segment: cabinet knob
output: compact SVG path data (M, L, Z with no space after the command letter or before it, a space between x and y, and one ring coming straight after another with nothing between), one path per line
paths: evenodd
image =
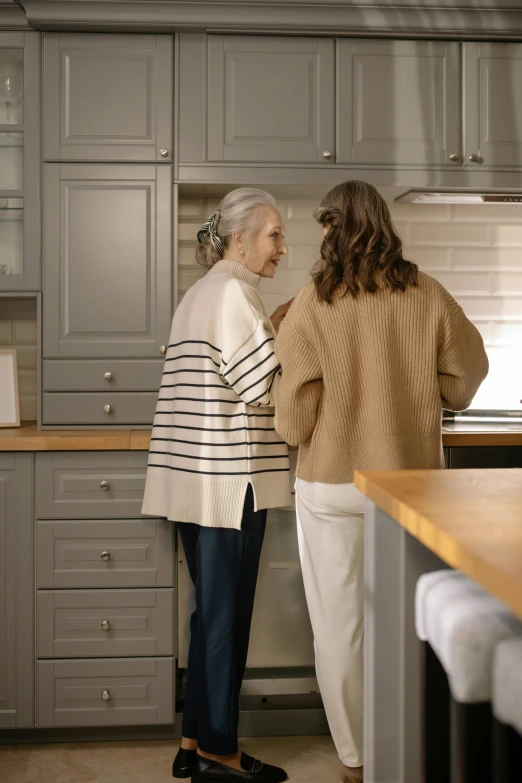
M109 701L111 697L110 694L111 693L107 690L104 690L101 695L103 700L105 701Z
M109 489L109 484L106 480L102 480L100 483L100 488L106 491Z
M168 157L169 153L169 150L167 149L161 149L160 151L160 155L165 158Z
M470 155L469 156L468 160L471 162L476 163L480 163L480 158L478 154L474 153Z
M111 414L113 410L111 405L109 404L108 404L104 406L104 412L107 414Z
M461 155L457 153L452 153L454 154L450 154L449 159L453 162L461 162L462 158L462 156Z
M113 377L112 373L111 372L108 372L104 373L104 379L108 381L112 381Z
M167 348L165 345L161 345L163 346L160 346L160 353L162 354L166 354Z
M324 151L323 154L323 158L328 159L328 160L332 158L332 153L329 151Z
M109 561L111 557L110 553L107 551L103 551L101 554L101 559L105 561Z
M101 626L102 630L106 631L110 630L110 623L108 620L104 620L101 622Z

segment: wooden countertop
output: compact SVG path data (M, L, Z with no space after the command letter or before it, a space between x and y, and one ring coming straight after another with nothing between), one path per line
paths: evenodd
M449 565L461 571L503 602L522 620L522 469L513 469L434 471L399 471L393 472L361 471L356 474L356 487L412 535Z
M150 441L151 430L54 430L38 431L34 422L23 422L21 428L0 428L0 451L60 451L105 450L148 450ZM522 446L522 427L513 430L481 429L476 425L450 424L443 430L443 442L445 446Z
M0 429L0 451L75 451L106 450L148 450L150 442L151 430L78 430L38 431L34 422L24 422L20 428L12 428Z

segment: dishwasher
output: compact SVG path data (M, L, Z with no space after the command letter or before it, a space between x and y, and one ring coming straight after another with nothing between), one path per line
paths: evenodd
M268 510L266 531L260 564L246 673L241 694L242 710L278 706L286 708L316 709L322 707L315 673L313 639L306 602L299 558L295 506ZM178 533L178 668L182 694L187 663L190 637L190 618L195 606L194 590L185 560L180 538ZM295 475L296 454L291 452L292 486Z

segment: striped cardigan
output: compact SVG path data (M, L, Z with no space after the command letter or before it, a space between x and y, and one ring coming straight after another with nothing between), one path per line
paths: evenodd
M212 527L240 528L245 494L249 483L253 486L256 510L288 505L291 499L288 449L274 429L274 393L280 377L279 363L274 353L274 331L256 287L261 279L239 263L223 259L189 290L174 315L153 427L142 513Z

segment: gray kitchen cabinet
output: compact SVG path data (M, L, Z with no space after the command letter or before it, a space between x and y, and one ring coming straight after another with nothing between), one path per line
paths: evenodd
M45 164L44 171L43 289L43 354L45 358L161 357L170 331L172 306L172 208L171 167L94 164Z
M152 426L153 418L158 396L157 392L125 392L121 393L109 391L104 393L47 393L43 394L42 411L42 422L46 425L104 425L120 424L135 425L145 424Z
M439 165L460 163L461 141L460 44L455 42L426 41L354 40L338 39L337 47L337 163L393 164L398 165Z
M36 516L40 519L54 519L125 518L140 517L144 489L148 454L144 452L121 451L113 452L108 451L96 452L79 453L65 452L50 452L36 455Z
M41 214L40 192L41 170L41 97L40 38L37 32L0 32L0 84L1 88L0 111L0 291L40 290L41 232Z
M164 360L117 360L113 358L101 360L46 360L43 364L43 381L42 385L44 391L64 392L71 391L76 392L151 391L157 392L160 386Z
M174 592L173 588L158 589L78 590L58 590L38 591L36 601L36 658L97 658L135 656L164 656L175 655L175 638L176 626Z
M173 130L173 40L170 36L50 33L44 36L44 160L172 162Z
M32 454L0 453L0 680L0 729L29 728L34 726L33 690L34 686L34 589L33 560L33 512L32 501L33 459Z
M520 100L520 86L522 78L522 44L508 43L478 43L464 43L464 99L465 103L464 118L465 162L469 167L484 166L522 167L522 104Z
M171 587L175 585L174 526L171 522L146 518L142 519L64 520L38 520L36 528L36 588L41 589L159 587Z
M334 40L326 39L249 36L216 36L208 36L208 137L208 161L249 162L324 163L334 159ZM197 103L198 96L196 92L191 99ZM181 79L194 77L181 73ZM180 113L186 108L182 101ZM186 89L182 97L188 97Z
M175 695L174 658L125 658L120 659L52 660L38 661L36 665L37 691L37 727L81 727L139 725L160 725L173 724L175 717Z

